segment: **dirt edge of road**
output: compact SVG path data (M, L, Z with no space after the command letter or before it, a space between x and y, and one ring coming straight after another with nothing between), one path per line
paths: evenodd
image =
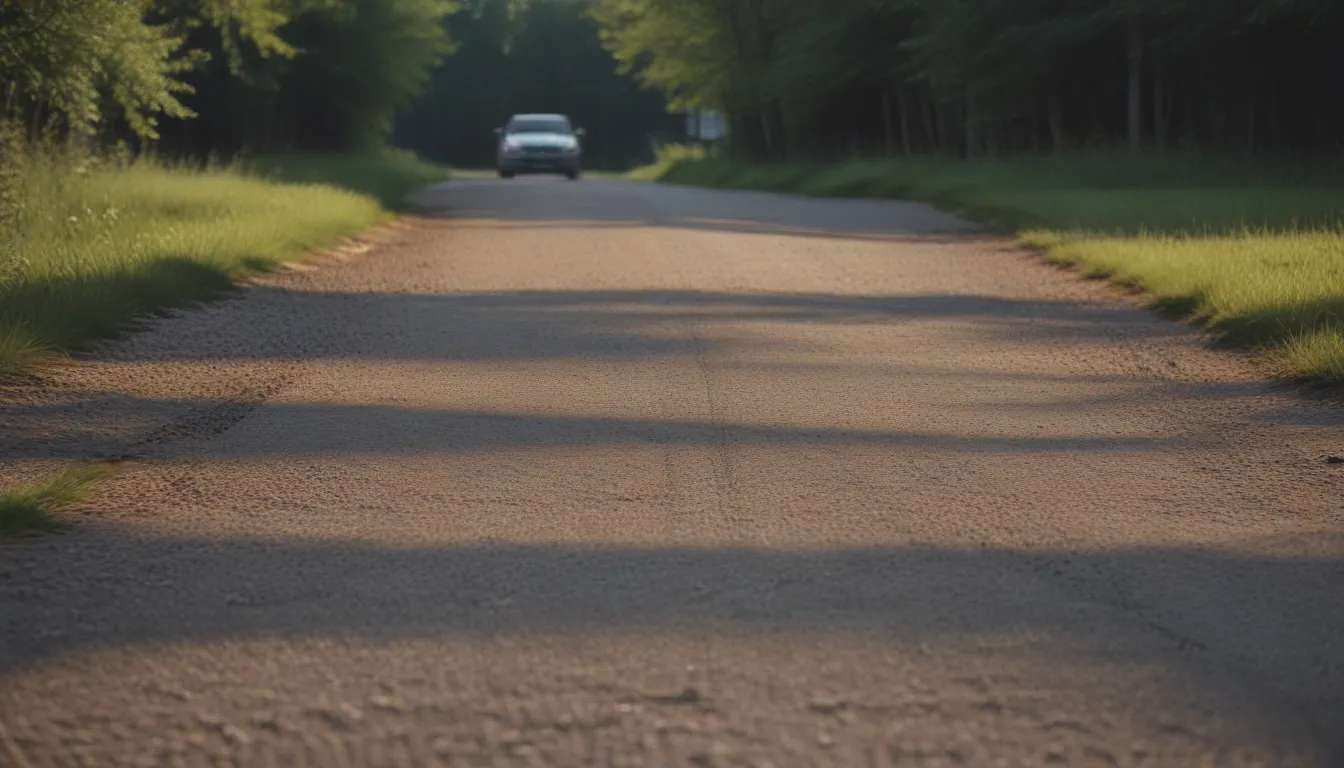
M152 346L155 335L169 334L191 320L222 315L247 297L248 289L298 287L307 275L342 268L359 259L376 257L380 250L425 227L434 217L426 211L399 215L289 261L278 263L271 270L235 279L235 290L223 296L139 320L133 328L72 354L53 357L37 369L16 380L0 384L0 412L54 405L69 407L98 420L97 406L110 404L107 398L86 396L91 383L100 381L99 366L123 362L120 352L128 347ZM48 456L34 456L13 447L42 437L7 419L0 420L0 491L27 488L84 464L118 469L168 447L172 442L221 433L286 385L292 376L295 361L262 359L254 361L253 370L239 382L223 376L192 390L193 405L184 405L165 418L119 430L118 437L88 447L85 435L71 435L63 440L47 441ZM154 391L161 396L172 397L154 371L144 370L141 382L129 382L127 389L133 392ZM68 519L90 509L84 502L61 512ZM126 370L116 374L124 380Z

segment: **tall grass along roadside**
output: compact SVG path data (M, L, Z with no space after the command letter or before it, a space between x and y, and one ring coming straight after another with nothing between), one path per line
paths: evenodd
M852 161L828 164L743 164L676 147L635 176L673 183L830 196L887 197L922 200L1008 229L1058 263L1075 266L1089 276L1110 279L1144 294L1159 308L1200 323L1220 340L1263 351L1276 370L1285 376L1344 383L1344 188L1337 183L1339 164L1322 160L1311 163L1194 156L1105 153L1054 158L988 159L967 162L927 159Z
M62 529L65 525L54 515L86 500L93 485L111 473L111 468L105 465L88 465L68 469L39 483L0 493L0 537L11 537L36 532L48 532Z
M341 188L374 198L390 211L401 208L408 193L416 188L444 179L447 173L441 168L425 162L411 152L390 149L375 153L332 155L310 154L293 154L265 156L245 161L240 166L251 174L279 181Z
M702 146L671 144L658 148L656 160L652 164L630 170L626 175L629 179L645 181L672 180L665 177L684 164L704 160L709 156ZM686 166L703 168L709 165L696 162L694 166Z
M30 369L47 356L79 348L91 340L121 332L139 316L215 296L231 286L233 278L267 268L378 222L411 190L444 174L407 154L385 153L350 157L312 155L264 158L231 168L184 168L144 161L124 163L42 154L6 158L0 239L0 380Z

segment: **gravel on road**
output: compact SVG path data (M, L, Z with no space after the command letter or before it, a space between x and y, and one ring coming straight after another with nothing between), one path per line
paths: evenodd
M1269 381L1245 357L1210 349L1200 336L927 207L899 202L816 200L594 180L577 183L463 178L420 192L428 212L300 269L255 279L237 298L184 312L76 360L0 402L0 479L20 479L75 460L128 456L71 533L0 545L0 765L632 766L1089 765L1329 766L1344 763L1344 471L1325 460L1344 448L1344 409Z

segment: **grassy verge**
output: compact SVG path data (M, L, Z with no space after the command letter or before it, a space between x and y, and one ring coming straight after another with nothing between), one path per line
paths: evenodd
M233 279L271 267L387 218L413 189L444 177L444 172L405 153L387 152L361 156L294 155L259 158L231 168L192 169L146 162L119 164L56 156L7 157L0 171L0 348L0 382L34 368L47 359L127 329L141 316L211 298L231 288ZM91 486L109 472L103 465L70 469L36 485L0 492L0 537L61 528L53 514L83 500Z
M690 145L667 145L659 149L656 161L649 165L636 168L627 172L626 177L633 180L649 181L672 180L671 175L682 175L693 176L697 173L707 172L714 168L726 168L730 165L718 160L710 162L705 151L702 147ZM751 166L733 166L735 173L748 172ZM685 183L696 183L688 179Z
M0 230L0 380L28 370L48 356L79 348L92 340L124 331L139 316L205 299L229 289L234 278L268 268L382 220L411 189L443 176L442 172L407 155L388 153L361 157L294 156L263 158L239 167L218 169L174 168L152 163L92 165L69 158L32 157L7 169L5 219Z
M246 162L244 168L265 178L286 182L339 188L374 198L386 209L395 210L403 206L405 196L415 188L445 179L445 169L427 163L408 152L389 150L373 155L328 155L296 154L262 157Z
M937 160L866 160L824 165L780 164L764 166L739 164L682 149L669 152L657 164L632 175L672 183L829 196L893 197L930 202L1009 230L1059 263L1076 266L1089 276L1110 279L1143 293L1159 308L1206 326L1219 340L1259 349L1284 376L1344 383L1344 191L1331 164L1251 163L1239 159L1178 156L1093 155L1061 158L964 162Z
M92 465L69 469L40 483L0 493L0 537L11 537L36 532L52 532L66 527L53 515L85 500L92 486L111 472L110 468L103 465Z

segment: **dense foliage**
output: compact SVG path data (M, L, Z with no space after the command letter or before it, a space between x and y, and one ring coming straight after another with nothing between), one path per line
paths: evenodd
M414 149L423 156L460 167L490 166L494 158L493 128L502 125L509 115L520 112L559 112L586 129L585 158L592 167L621 168L653 159L649 136L675 132L678 123L666 113L663 96L640 86L632 76L619 74L610 54L604 50L586 0L476 0L448 20L451 37L460 43L454 55L442 61L424 95L398 117L395 138L399 145Z
M986 154L1069 149L1114 143L1259 151L1335 149L1344 141L1344 71L1337 52L1344 33L1344 4L1334 0L667 0L595 0L594 13L610 51L647 84L662 88L680 105L722 108L729 114L735 152L759 159L831 157L859 152Z
M398 141L435 159L463 165L488 164L492 155L492 129L514 111L566 112L588 130L589 159L597 165L620 166L647 159L649 133L676 126L664 109L664 98L621 73L601 42L587 0L3 0L0 4L0 76L5 84L0 123L22 139L75 139L107 146L125 138L173 156L230 157L240 152L359 150L386 142L399 112Z
M231 154L239 150L352 149L384 140L394 114L423 87L428 72L449 49L443 18L456 9L457 0L6 0L0 7L0 77L6 86L0 119L32 138L159 140L161 149L180 154Z
M431 70L451 48L443 19L458 7L456 0L301 0L300 8L278 30L283 41L294 49L294 55L268 54L256 45L244 45L240 51L228 51L223 36L212 35L202 43L212 52L210 65L194 70L189 81L198 89L185 103L210 119L182 122L164 136L175 146L190 151L230 152L242 148L264 151L336 151L376 146L387 140L394 115L420 93Z
M53 125L78 133L87 132L116 113L141 135L153 136L158 115L183 116L189 113L176 98L187 88L178 76L192 65L195 56L181 47L182 40L168 25L147 23L147 15L153 10L148 0L21 0L0 5L0 82L5 83L4 117L36 134Z

